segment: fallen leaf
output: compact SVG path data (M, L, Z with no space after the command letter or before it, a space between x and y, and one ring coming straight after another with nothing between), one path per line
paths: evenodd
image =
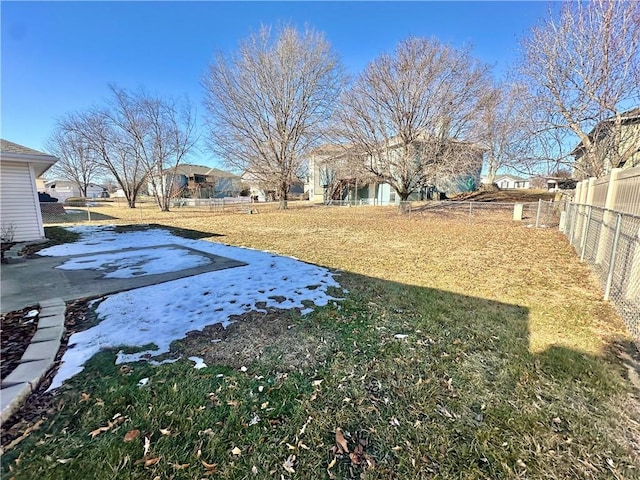
M336 444L338 447L338 453L349 453L348 445L346 440L343 434L341 429L338 427L337 429L336 427L335 438Z
M57 462L61 464L65 464L68 463L74 459L71 458L68 458L64 459L58 459Z
M234 447L231 452L233 455L237 455L237 456L241 455L242 451L238 447Z
M268 400L267 402L262 403L261 405L261 409L263 409L263 410L267 408L269 404Z
M251 426L252 426L260 422L261 419L260 418L255 412L254 414L251 420L250 420L248 425Z
M337 459L335 456L332 461L329 463L328 468L329 469L333 468L335 465L337 461Z
M158 463L161 457L157 457L155 458L151 458L145 459L144 463L145 467L148 467L154 465Z
M310 416L309 416L306 421L305 423L301 428L299 432L299 435L301 435L305 433L307 427L311 422L313 418Z
M124 442L130 442L134 440L140 436L140 430L136 429L134 429L127 432L124 437Z
M289 473L295 473L294 466L295 461L296 457L295 455L290 455L287 459L283 464L283 468Z
M229 400L228 402L227 400L227 405L236 407L238 406L240 402L236 400Z
M392 418L389 423L390 423L391 426L400 426L400 423L396 417L392 417Z
M257 475L258 474L258 470L256 466L254 465L251 470L251 471L253 475Z
M204 468L208 471L213 471L217 469L217 465L216 463L210 464L206 462L201 460L201 462Z
M247 367L246 366L242 366L240 369L241 372L245 372L247 371Z
M315 380L312 382L312 386L316 387L321 385L324 380L322 379L318 379L320 380Z
M91 395L87 393L81 393L81 398L80 403L82 403L88 401L90 399Z
M170 435L171 433L172 432L168 429L161 429L159 430L162 435Z
M189 463L179 464L175 464L175 463L171 465L177 470L180 470L188 468L190 465Z
M104 427L100 427L90 432L89 434L91 437L93 439L99 435L99 434L107 431L111 428L108 426L102 426Z

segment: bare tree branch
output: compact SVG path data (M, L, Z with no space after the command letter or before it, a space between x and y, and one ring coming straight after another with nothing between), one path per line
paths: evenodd
M72 131L65 131L62 125L58 124L51 136L47 141L47 149L59 158L59 159L51 170L50 174L72 182L77 186L82 197L87 197L87 189L103 172L102 166L96 157L94 152L82 136Z
M640 104L640 3L635 1L594 0L589 2L565 2L559 19L551 16L532 32L531 36L523 43L524 57L520 70L537 101L537 119L541 126L538 133L538 143L556 151L556 158L567 164L576 153L580 160L573 165L579 178L604 175L611 168L625 163L637 150L639 140L625 136L638 134L625 127L625 113ZM611 140L605 144L600 141L605 135ZM574 151L577 142L580 147Z

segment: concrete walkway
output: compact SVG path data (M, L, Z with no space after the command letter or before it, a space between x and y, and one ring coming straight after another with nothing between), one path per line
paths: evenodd
M23 355L19 365L0 384L0 424L4 423L9 417L19 410L30 394L36 390L41 380L53 366L64 331L65 311L65 302L115 293L218 270L247 265L242 262L177 245L161 245L149 247L121 249L117 252L142 250L146 251L169 246L184 250L186 255L190 253L209 258L212 262L203 266L159 274L143 275L132 278L105 278L105 272L94 270L64 270L55 268L72 258L89 257L107 251L96 251L89 254L58 257L41 257L18 262L17 250L23 247L17 244L8 255L16 263L2 264L0 268L0 308L3 313L38 305L40 311L37 331Z
M46 299L60 298L66 302L83 298L105 295L133 289L217 270L246 265L245 263L195 250L179 245L159 245L150 247L122 249L117 251L150 250L169 247L176 248L210 259L211 263L204 266L160 274L145 275L132 278L104 278L105 272L93 270L64 270L55 268L70 259L95 255L99 253L108 253L108 251L100 250L89 254L58 257L41 257L27 260L21 263L2 264L0 286L0 309L2 313L19 310L37 304Z

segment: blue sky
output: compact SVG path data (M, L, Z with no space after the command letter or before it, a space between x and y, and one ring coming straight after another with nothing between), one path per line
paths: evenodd
M56 118L103 101L108 95L108 83L132 89L142 87L152 92L188 97L197 107L199 116L203 115L201 79L215 51L233 52L240 40L263 25L287 23L302 27L306 24L324 33L342 59L349 73L356 74L370 61L382 52L392 50L399 41L411 35L437 38L456 47L472 45L474 55L493 66L497 78L517 56L518 43L539 20L547 15L549 3L541 2L17 2L1 1L1 119L0 130L2 138L40 150L45 150L45 141L54 128ZM216 164L207 151L194 155L193 163Z

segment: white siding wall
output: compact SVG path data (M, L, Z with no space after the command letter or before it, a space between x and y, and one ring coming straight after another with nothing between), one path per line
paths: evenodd
M0 172L0 220L2 227L15 226L14 241L27 241L40 239L44 237L44 233L33 170L29 164L3 161Z

